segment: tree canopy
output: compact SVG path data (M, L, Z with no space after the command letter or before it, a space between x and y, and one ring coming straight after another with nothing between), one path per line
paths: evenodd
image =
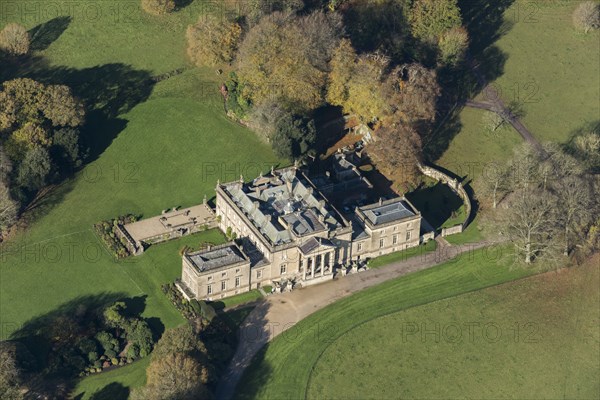
M245 90L241 94L252 103L259 104L269 101L277 100L283 107L296 112L306 112L321 106L324 102L325 87L329 61L342 33L340 17L336 14L317 12L307 16L286 17L284 13L276 12L264 18L248 32L240 45L237 61L238 77Z
M462 22L460 11L457 4L457 0L415 0L410 13L410 20L412 33L416 38L434 43L445 32L453 28L461 26Z
M210 14L201 16L196 24L189 26L186 32L188 47L187 51L189 56L194 63L199 66L213 66L222 63L230 63L234 58L242 31L241 26L235 22L226 22L214 15Z

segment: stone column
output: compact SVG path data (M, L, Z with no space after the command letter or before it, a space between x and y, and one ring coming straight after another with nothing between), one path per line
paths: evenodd
M335 259L335 251L331 251L329 254L329 273L333 273L333 270L335 262L334 257Z
M316 261L314 257L312 257L310 258L311 262L311 279L314 278L315 268L315 261Z
M321 254L321 267L320 276L322 277L324 275L325 261L325 254Z
M306 280L307 269L308 265L307 259L305 259L303 258L300 262L302 263L303 273L303 280Z

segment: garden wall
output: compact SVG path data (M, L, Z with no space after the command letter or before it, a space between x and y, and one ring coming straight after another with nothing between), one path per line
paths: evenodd
M443 228L441 235L445 236L457 233L461 233L468 225L471 219L472 203L466 191L460 182L456 179L432 167L419 164L418 167L423 174L436 180L441 181L448 186L461 198L465 207L466 215L465 219L462 223L449 228Z

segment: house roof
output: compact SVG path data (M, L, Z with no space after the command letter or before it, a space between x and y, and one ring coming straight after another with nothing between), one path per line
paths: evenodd
M298 247L303 254L308 254L312 252L320 247L336 247L330 240L324 238L312 237L304 243Z
M391 203L387 202L380 205L378 204L370 205L365 207L361 207L360 209L367 219L374 225L380 225L414 216L416 215L412 209L403 199L399 198L392 202Z
M312 187L299 176L294 168L274 171L270 176L262 176L256 179L250 184L235 182L222 185L223 189L265 238L273 245L283 244L292 242L294 238L329 228L335 228L341 225L337 218L327 205L325 199L319 200Z
M240 263L240 262L249 261L234 243L211 250L205 250L187 254L184 256L197 268L199 272L203 272L220 268L229 265Z

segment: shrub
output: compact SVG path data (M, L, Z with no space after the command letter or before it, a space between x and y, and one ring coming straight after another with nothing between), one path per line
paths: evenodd
M111 358L111 361L112 365L118 365L119 361L117 358Z
M130 359L135 359L139 357L139 347L135 344L131 344L128 348L126 354L129 360Z
M101 368L102 364L103 363L99 360L97 360L93 363L93 367L96 368Z
M88 353L88 359L90 362L94 362L98 360L98 353L95 351L93 351Z
M593 1L586 1L581 3L580 3L573 13L572 18L574 24L576 28L585 32L586 33L593 29L598 29L600 26L600 6Z
M30 45L30 41L29 34L23 26L15 23L9 23L0 33L0 48L10 54L15 55L23 55L28 53Z
M211 321L216 315L216 313L213 307L207 304L205 301L201 300L202 301L196 301L199 305L201 312L202 317L209 321Z
M142 0L141 3L142 9L148 13L155 15L162 15L170 13L175 10L175 4L174 0Z
M116 357L117 353L113 350L106 350L105 353L108 359L112 359L112 358Z

